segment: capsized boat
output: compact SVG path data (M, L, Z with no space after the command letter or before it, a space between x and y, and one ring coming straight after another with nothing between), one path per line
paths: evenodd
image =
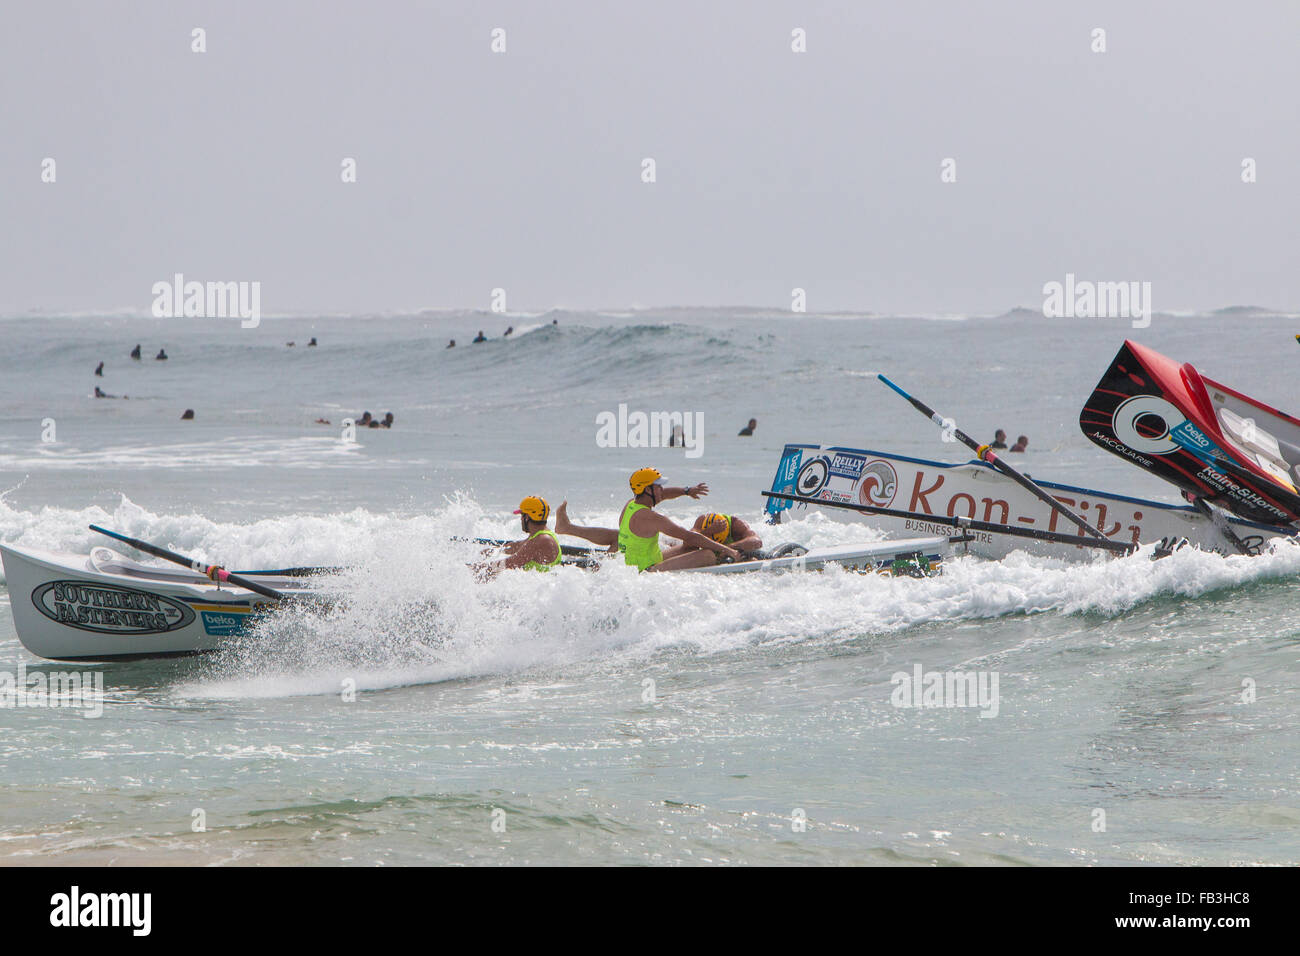
M1090 440L1180 487L1191 506L1175 505L1031 479L884 376L876 377L979 457L967 464L948 464L861 449L787 444L767 497L769 520L779 522L782 512L795 505L817 505L852 510L871 516L887 530L937 534L965 532L973 538L969 550L997 559L1018 548L1068 558L1087 557L1099 551L1124 554L1147 542L1158 542L1157 555L1186 544L1227 554L1257 554L1271 537L1294 537L1300 522L1300 421L1145 347L1127 340L1081 412L1080 425Z
M786 444L769 491L766 509L770 521L792 508L812 505L857 511L870 518L872 526L894 535L969 535L965 551L998 560L1015 550L1072 560L1091 560L1098 550L1097 543L1076 535L1058 513L986 462L946 463L865 449L807 444ZM1091 520L1121 554L1139 544L1185 539L1193 546L1228 554L1238 551L1219 526L1193 508L1038 479L1037 484L1059 502ZM1281 532L1273 526L1231 517L1227 523L1240 539L1256 550Z
M1083 432L1092 442L1176 485L1193 501L1214 505L1241 518L1274 526L1290 526L1275 533L1292 533L1300 524L1300 420L1199 373L1190 363L1180 363L1136 342L1126 341L1086 403L1079 420Z

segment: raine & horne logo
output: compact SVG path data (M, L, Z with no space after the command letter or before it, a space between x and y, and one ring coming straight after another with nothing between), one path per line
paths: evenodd
M617 412L601 411L594 420L597 426L596 443L599 448L629 448L672 447L677 444L684 448L686 458L699 458L703 453L703 413L657 411L647 413L639 410L630 412L626 403L620 403ZM679 439L674 439L674 433L680 435Z

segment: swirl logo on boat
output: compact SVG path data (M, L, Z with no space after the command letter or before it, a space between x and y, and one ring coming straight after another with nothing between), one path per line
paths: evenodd
M883 460L873 460L863 467L858 494L860 503L866 506L886 507L893 502L897 488L897 476L893 466Z
M1152 395L1138 395L1125 400L1115 410L1112 416L1112 427L1116 437L1131 449L1145 454L1164 455L1178 450L1181 445L1171 437L1171 429L1185 421L1186 417L1177 407L1165 399Z
M188 606L163 596L126 587L92 584L76 581L53 581L41 585L32 592L32 600L36 609L52 620L73 628L100 633L139 635L163 633L180 629L195 621L195 612Z

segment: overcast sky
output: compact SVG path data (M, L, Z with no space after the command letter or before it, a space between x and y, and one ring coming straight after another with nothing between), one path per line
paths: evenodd
M1151 281L1156 310L1253 304L1300 311L1300 2L1145 2L669 2L136 2L5 0L0 23L0 313L150 307L152 283L181 271L190 280L261 280L264 312L487 308L492 288L505 288L510 310L678 305L789 306L792 287L806 288L809 310L988 313L1042 304L1042 285L1072 272L1083 279ZM340 182L343 158L357 159L358 182ZM192 28L206 29L207 53L190 52ZM792 29L807 30L807 53L791 52ZM944 158L956 159L957 183L939 181ZM57 183L40 182L44 158L57 161ZM506 30L507 53L493 54L491 30ZM656 160L657 183L641 182L641 161ZM1244 158L1257 160L1258 182L1242 183ZM1105 28L1107 53L1091 52L1096 27Z

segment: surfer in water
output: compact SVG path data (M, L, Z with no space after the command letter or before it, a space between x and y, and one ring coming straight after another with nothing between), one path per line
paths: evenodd
M478 335L472 340L472 344L476 344L486 342L487 338L482 330L479 330Z
M549 504L539 496L528 496L521 501L519 507L513 513L521 516L521 528L526 537L521 540L508 543L503 547L507 557L503 560L487 566L483 569L490 575L504 569L517 569L547 571L561 563L561 549L555 533L549 529L547 523L550 512Z
M99 377L102 377L103 375L104 362L101 361L96 368L94 374Z
M753 436L757 424L756 419L751 418L746 426L738 432L738 437L743 436Z
M141 345L137 344L131 352L129 357L136 360L141 360Z
M644 571L665 571L708 566L718 563L719 556L733 561L741 557L737 550L698 532L681 527L654 509L665 501L684 496L696 499L708 494L708 485L703 483L687 488L663 486L661 472L648 467L637 470L629 477L629 485L634 497L622 508L618 530L574 525L567 518L567 500L556 511L556 532L581 538L609 549L623 552L626 563ZM664 551L660 547L659 534L678 539L682 544Z
M998 429L995 434L995 440L989 447L995 450L1007 450L1006 437L1006 433L1003 429Z
M165 349L160 349L158 354L155 356L155 360L167 360L168 358L167 354L165 353Z
M1016 444L1009 449L1009 453L1021 453L1026 452L1028 440L1027 436L1022 435L1018 437Z

